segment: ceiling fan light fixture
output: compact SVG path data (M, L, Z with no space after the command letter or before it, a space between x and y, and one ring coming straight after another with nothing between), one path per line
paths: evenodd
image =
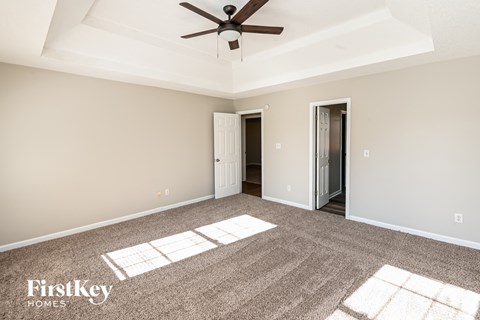
M229 42L238 40L241 35L240 27L237 25L230 23L225 23L227 24L221 25L218 29L218 36L224 40Z
M220 38L221 38L224 40L229 42L232 41L238 40L241 34L236 30L225 30L219 34Z
M237 14L237 8L233 5L227 5L222 8L228 19L226 20L222 20L215 16L187 2L178 3L183 7L217 24L217 28L202 31L181 36L182 39L187 39L214 33L217 32L217 49L218 47L218 37L229 43L230 50L240 49L240 45L239 40L244 32L249 33L264 34L277 35L281 34L284 28L282 27L255 25L244 25L243 23L259 10L263 6L270 0L248 0L248 1Z

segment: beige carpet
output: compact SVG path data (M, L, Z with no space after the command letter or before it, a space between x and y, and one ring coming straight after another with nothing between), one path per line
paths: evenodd
M7 252L0 254L1 305L0 316L4 319L314 319L344 320L362 319L480 319L478 308L480 287L480 251L443 243L346 220L337 215L307 211L265 201L258 198L244 194L220 200L211 200L111 226ZM216 248L121 281L101 257L107 253L147 243L188 231L215 244ZM108 298L102 305L92 305L86 298L78 297L41 298L27 296L27 280L44 279L50 284L64 284L75 279L88 280L95 285L114 285ZM196 228L243 215L248 215L277 226L229 244L223 244L198 232ZM66 307L28 307L28 301L66 300Z

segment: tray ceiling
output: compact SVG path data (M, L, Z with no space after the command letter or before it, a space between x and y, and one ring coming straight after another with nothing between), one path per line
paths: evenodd
M300 1L271 0L248 20L248 24L284 26L286 30L279 36L248 34L242 35L243 58L241 62L242 50L229 51L227 43L219 39L219 58L217 58L217 35L213 34L186 40L179 37L184 34L215 28L214 23L178 5L178 1L150 0L42 0L13 0L0 2L0 18L4 25L0 32L0 61L104 78L230 98L247 96L279 89L400 68L416 64L478 54L480 49L479 1L462 1L462 5L446 0L342 0ZM222 10L224 5L231 4L241 8L248 0L189 0L192 4L222 19L226 18Z

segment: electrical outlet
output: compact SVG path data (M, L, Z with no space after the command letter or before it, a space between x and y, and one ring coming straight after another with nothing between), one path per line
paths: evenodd
M168 188L164 190L166 191L164 192L165 196L167 196L171 193L170 192Z
M287 185L287 191L289 191L290 192L292 188L291 189L291 185Z
M365 149L364 152L364 156L365 158L369 158L369 154L370 156L369 150Z
M455 223L461 223L459 224L463 223L463 214L458 213L454 213L454 219Z

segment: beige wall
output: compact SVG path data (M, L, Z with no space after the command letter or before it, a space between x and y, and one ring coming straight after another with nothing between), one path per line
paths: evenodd
M467 240L480 242L480 203L477 199L480 188L480 146L480 109L478 91L480 80L480 56L432 64L402 70L264 95L235 101L236 110L254 109L269 104L270 108L264 112L264 195L305 205L309 203L309 107L311 102L348 97L352 98L351 137L351 215ZM453 224L453 212L464 213L464 224ZM363 149L370 149L370 158L363 158ZM282 142L282 149L275 150L275 142ZM292 185L291 193L287 191L286 185Z
M213 111L233 111L233 103L228 100L128 84L11 65L0 64L0 245L44 235L213 194ZM157 192L170 187L170 197L157 197Z
M347 97L352 97L351 140L351 215L473 241L480 242L480 202L476 200L479 191L480 171L479 125L480 111L477 94L480 77L480 56L286 91L236 101L234 109L232 101L10 65L0 64L0 245L85 225L212 194L213 190L212 112L258 109L268 103L272 107L264 112L264 187L266 196L308 205L309 195L309 106L311 102ZM453 212L464 213L464 224L453 224ZM169 198L157 197L156 193L168 187L171 191ZM370 159L363 158L362 149L370 149ZM275 142L282 142L282 149L275 150ZM292 185L292 190L288 193L286 185Z
M261 118L253 118L249 119L245 119L246 123L245 124L246 128L245 132L246 148L246 164L261 164Z

